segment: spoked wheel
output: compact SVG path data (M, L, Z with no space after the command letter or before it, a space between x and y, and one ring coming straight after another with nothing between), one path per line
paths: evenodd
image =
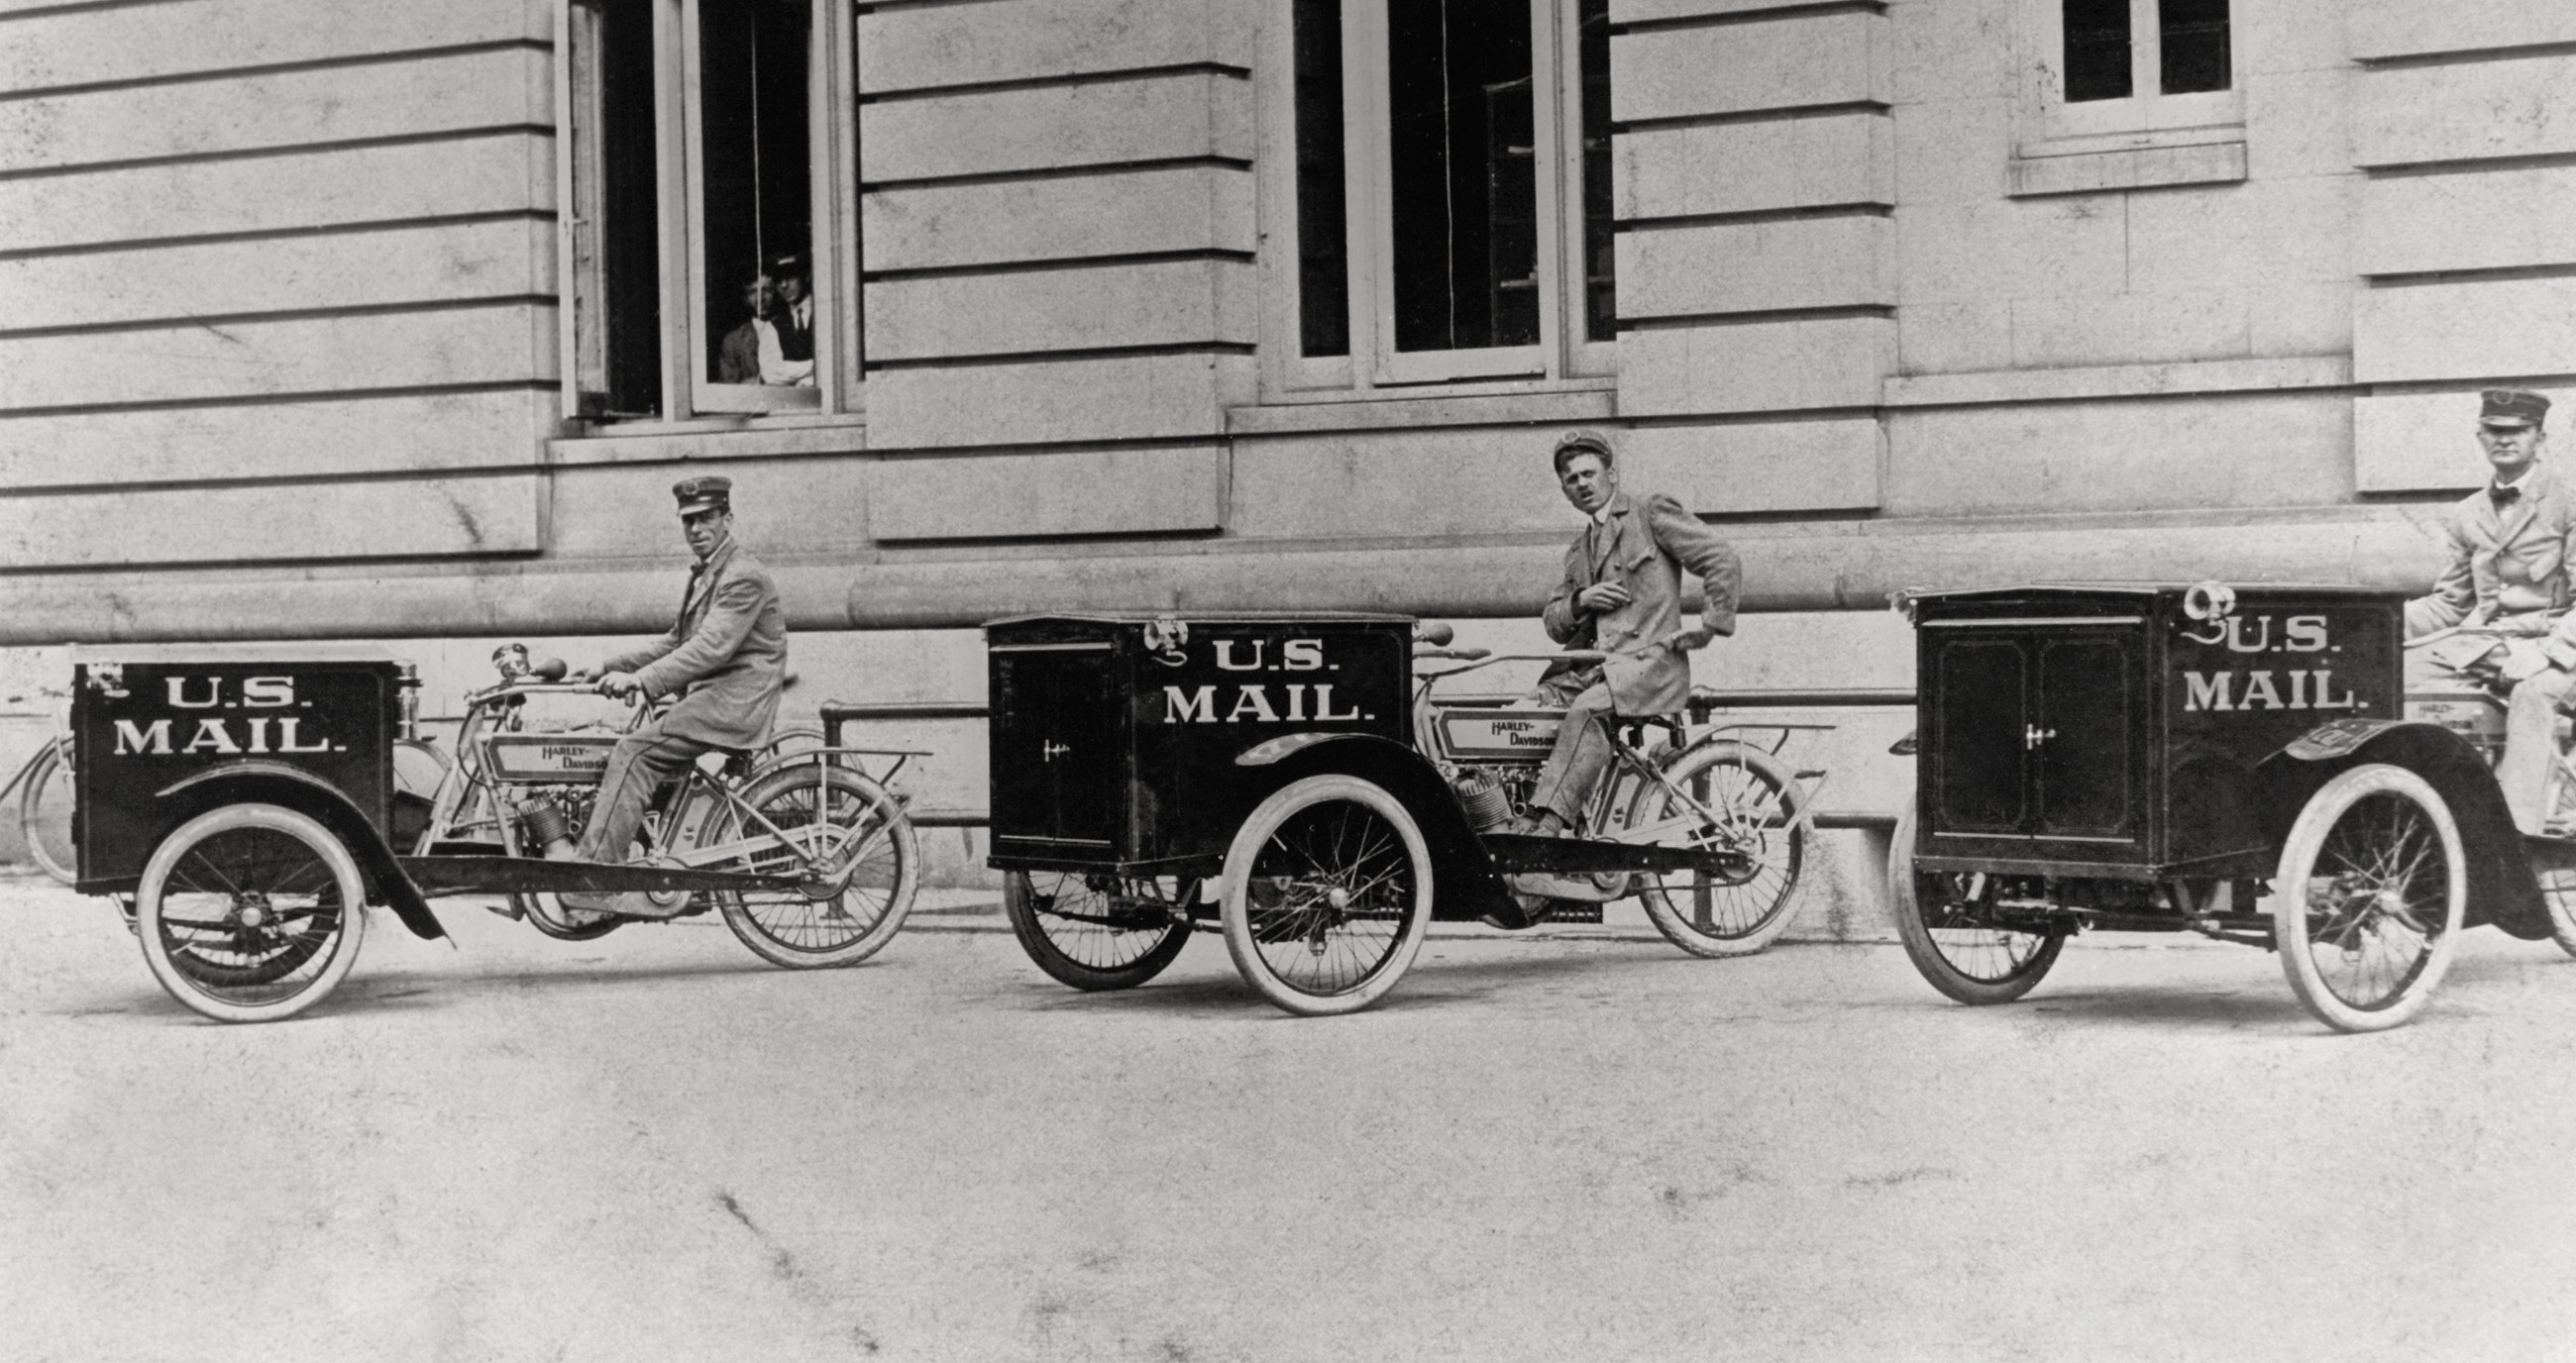
M270 1021L292 1016L328 996L351 969L363 936L365 887L355 860L336 835L308 815L273 804L225 805L186 822L163 841L146 864L137 889L137 929L149 968L172 997L205 1016L231 1022Z
M1680 871L1636 877L1641 901L1658 930L1681 949L1704 958L1757 953L1777 938L1792 919L1790 901L1801 869L1807 829L1797 822L1806 798L1791 772L1766 753L1741 743L1720 742L1687 751L1663 773L1690 799L1686 802L1658 783L1640 780L1623 825L1629 829L1671 826L1671 832L1654 839L1660 845L1737 850L1750 860L1740 873Z
M1013 872L1004 879L1004 908L1016 936L1033 963L1054 979L1079 990L1103 991L1133 988L1154 978L1175 960L1191 936L1186 907L1196 893L1196 881L1182 880L1168 896L1156 882L1053 872Z
M74 798L73 770L65 742L55 740L33 758L25 775L19 799L20 830L30 855L49 876L68 886L76 879L76 859L71 839L71 820Z
M1369 1006L1395 984L1418 954L1431 914L1433 879L1427 844L1414 818L1396 798L1370 781L1343 775L1317 775L1294 781L1262 802L1236 833L1226 857L1221 917L1228 949L1243 977L1270 1001L1289 1012L1309 1016L1347 1013Z
M2380 1030L2402 1024L2419 1013L2446 970L2462 927L2466 896L2466 864L2457 824L2440 795L2420 775L2393 765L2365 763L2329 779L2303 807L2284 844L2273 890L2274 931L2284 971L2301 1002L2327 1025L2348 1032Z
M775 771L742 794L758 817L748 816L728 803L713 820L706 844L767 841L735 860L710 864L703 869L804 877L800 889L723 892L714 896L729 926L750 950L774 964L795 969L852 965L876 953L900 930L917 893L920 854L916 834L900 802L873 781L819 760ZM781 835L795 844L795 851L775 841Z
M2068 929L2063 923L2009 922L1998 918L1985 877L1958 873L1916 872L1916 817L1910 809L1900 817L1891 844L1887 876L1889 902L1905 951L1923 977L1944 995L1966 1004L2010 1003L2028 993L2048 972L2060 953Z
M2539 875L2539 883L2548 912L2552 940L2571 956L2576 956L2576 867L2542 871Z

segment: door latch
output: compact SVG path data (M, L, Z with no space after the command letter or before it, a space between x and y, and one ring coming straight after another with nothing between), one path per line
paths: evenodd
M2042 729L2033 724L2025 727L2024 740L2026 750L2035 749L2042 744L2057 737L2057 731L2053 729Z
M1054 756L1070 752L1070 745L1059 744L1051 741L1042 741L1042 760L1051 762Z

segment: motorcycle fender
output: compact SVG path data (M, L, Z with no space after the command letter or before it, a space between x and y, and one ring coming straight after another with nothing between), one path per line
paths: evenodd
M2257 767L2266 829L2274 847L2280 846L2307 799L2342 769L2365 762L2395 765L2424 778L2448 805L2459 828L2469 872L2468 925L2492 924L2525 941L2549 937L2549 917L2530 858L2491 770L2473 745L2446 727L2424 721L2345 719L2320 725L2285 746Z
M447 935L416 886L404 872L380 829L339 789L324 779L285 763L259 759L246 759L197 772L155 793L161 799L186 798L208 804L255 800L283 804L317 817L345 843L378 894L415 936L434 941Z

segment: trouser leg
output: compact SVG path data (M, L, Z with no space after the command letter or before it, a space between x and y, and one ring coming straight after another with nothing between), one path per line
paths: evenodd
M1611 758L1609 738L1601 720L1616 712L1607 684L1595 681L1572 698L1550 754L1540 771L1531 798L1531 808L1553 810L1568 828L1573 827Z
M2552 668L2517 683L2508 701L2505 751L2495 774L2519 830L2528 833L2541 832L2550 812L2547 802L2550 774L2557 757L2555 719L2571 693L2576 693L2576 675Z
M655 791L712 748L696 741L663 733L656 723L623 737L613 749L579 849L579 858L588 862L624 862L642 822L643 812Z

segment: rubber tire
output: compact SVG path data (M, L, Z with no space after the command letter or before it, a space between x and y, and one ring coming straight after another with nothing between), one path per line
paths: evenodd
M2373 763L2353 767L2328 780L2303 806L2285 840L2273 886L2274 934L2284 973L2302 1004L2321 1021L2342 1033L2377 1031L2402 1025L2420 1012L2446 972L2462 930L2467 896L2466 859L2456 820L2437 791L2420 775L2399 766ZM2394 994L2377 1004L2359 1005L2341 999L2324 979L2312 955L2307 888L2333 829L2356 804L2378 794L2392 796L2413 804L2427 816L2446 860L2444 920L2425 954Z
M2555 889L2550 886L2544 873L2541 888L2549 918L2551 939L2569 956L2576 956L2576 871L2556 873L2569 878L2566 883Z
M19 827L27 850L38 866L59 883L70 885L76 881L76 851L70 858L56 852L51 843L52 825L58 810L67 836L75 792L72 767L66 755L64 742L52 740L31 759L19 793Z
M182 824L157 846L140 876L136 897L136 927L148 968L171 996L200 1015L226 1022L267 1022L292 1017L328 997L348 975L364 938L366 887L354 857L336 835L307 814L273 804L245 803L220 806ZM163 899L170 876L186 853L216 834L254 826L284 833L307 845L329 869L342 904L341 927L326 945L331 954L315 977L295 993L273 1001L245 1004L211 991L228 983L267 983L263 980L213 981L188 952L172 952L164 938ZM297 959L299 967L312 953Z
M1225 860L1221 920L1227 947L1244 979L1275 1006L1299 1016L1341 1015L1367 1008L1395 985L1416 958L1431 917L1434 891L1432 862L1419 824L1399 799L1372 782L1349 775L1325 774L1297 779L1265 799L1236 831ZM1252 925L1248 889L1253 870L1266 844L1291 817L1314 806L1336 801L1359 805L1389 823L1404 847L1415 887L1393 945L1360 980L1346 987L1321 993L1303 989L1280 977L1262 954Z
M2042 938L2038 947L2012 971L1999 977L1975 976L1959 968L1933 937L1931 928L1923 921L1920 880L1914 869L1917 836L1915 812L1910 809L1901 814L1891 839L1886 880L1889 906L1907 955L1922 976L1939 992L1960 1003L1979 1006L2006 1003L2022 998L2045 977L2058 958L2066 936L2063 928L2043 934L2018 934Z
M872 780L844 768L824 766L824 780L836 794L848 794L883 816L885 826L862 843L863 849L881 837L890 839L896 865L886 907L859 935L837 945L819 949L801 946L774 935L739 893L727 892L714 895L727 923L744 945L769 963L794 970L853 966L880 951L900 930L917 896L921 856L916 833L902 804ZM771 772L741 794L744 800L760 811L792 791L815 789L815 767L810 763ZM742 832L743 819L729 804L709 821L708 841L719 844L760 831ZM752 869L748 866L715 864L703 870Z
M1807 827L1797 821L1806 808L1806 794L1793 772L1759 749L1739 742L1722 741L1685 750L1675 758L1666 772L1687 788L1687 774L1719 765L1742 766L1757 788L1767 789L1766 802L1776 800L1781 818L1779 836L1785 840L1786 877L1764 915L1741 933L1703 933L1674 904L1659 880L1650 874L1638 876L1638 899L1657 929L1683 951L1706 959L1756 954L1776 940L1794 918L1791 902L1803 864ZM1659 785L1641 779L1631 801L1625 828L1659 820L1668 797ZM1766 840L1773 836L1767 815L1762 819Z
M1163 933L1125 965L1098 966L1076 959L1059 944L1035 904L1037 896L1030 872L1012 871L1005 874L1003 906L1016 938L1033 963L1055 980L1078 990L1097 992L1131 989L1152 980L1176 959L1192 935L1189 925L1177 922L1167 924ZM1079 873L1059 873L1059 884L1083 884ZM1140 939L1145 931L1139 928L1134 935Z

